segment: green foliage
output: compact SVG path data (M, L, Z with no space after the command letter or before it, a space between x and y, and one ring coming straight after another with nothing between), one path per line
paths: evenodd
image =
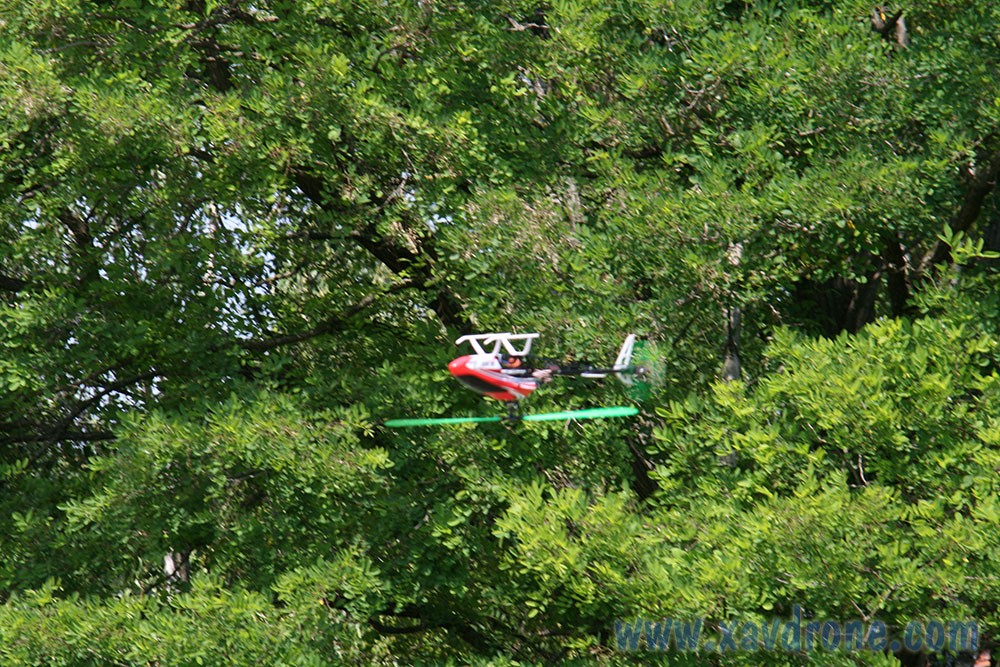
M1000 437L996 277L1000 107L999 8L984 0L903 7L909 47L889 43L867 25L872 6L862 2L458 1L92 3L0 2L0 565L0 662L7 664L528 664L561 662L787 665L815 657L788 653L719 655L620 653L614 639L615 619L704 618L707 624L767 620L800 605L812 619L880 618L896 632L910 619L969 617L980 622L984 646L996 637ZM481 424L403 432L380 427L389 417L495 415L498 409L456 386L445 370L455 336L472 331L541 331L538 356L606 364L627 332L641 334L655 382L637 397L612 384L549 383L531 397L531 412L634 403L643 409L636 419L583 423ZM817 658L827 664L895 664L892 654L833 655ZM723 357L737 353L743 380L718 383Z
M661 410L665 423L655 436L664 460L655 473L661 483L659 504L669 512L683 514L695 527L689 537L710 553L728 552L736 573L728 572L725 581L760 578L761 588L748 589L763 599L744 598L744 605L769 609L791 599L828 617L877 616L899 626L918 615L989 617L990 573L996 569L998 454L993 445L998 387L996 339L944 319L920 319L913 322L888 321L870 326L856 337L807 341L785 332L768 349L774 371L750 390L738 384L717 385L710 396L689 399ZM739 609L738 595L726 595L726 609Z
M82 550L80 580L85 580L108 539L117 540L116 550L103 556L109 559L104 580L89 590L110 591L146 585L162 577L162 556L170 551L188 555L196 564L228 582L239 581L252 589L264 588L301 562L330 557L352 540L356 526L372 521L378 512L377 499L383 471L392 465L384 450L359 448L358 430L367 426L356 410L301 415L288 400L272 399L249 404L234 399L206 415L203 422L152 415L133 427L124 429L113 453L92 459L88 464L95 492L90 496L63 504L71 550Z
M380 655L358 641L362 627L342 610L331 608L322 593L334 582L347 580L356 566L350 563L344 571L331 563L322 563L310 571L287 577L298 593L281 598L284 604L277 608L269 595L228 588L205 576L196 577L190 592L161 602L149 597L125 596L98 601L58 597L59 585L51 581L39 590L14 598L0 610L0 622L8 639L0 649L2 664L92 665L157 663L176 665L234 664L275 664L322 665L334 662L349 664L369 664ZM303 594L316 575L322 576L322 586L314 585L307 600Z

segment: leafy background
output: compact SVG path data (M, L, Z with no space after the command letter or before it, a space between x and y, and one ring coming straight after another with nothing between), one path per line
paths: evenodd
M908 44L872 29L873 6L859 2L514 1L281 1L96 2L3 0L0 7L0 470L0 660L5 664L653 663L680 664L970 664L975 655L620 652L613 629L616 619L704 618L707 626L789 617L794 604L810 619L882 619L896 635L912 619L974 619L986 649L996 638L1000 554L997 264L1000 234L996 181L1000 167L1000 8L984 0L900 6ZM635 420L393 431L379 425L386 417L492 414L497 408L458 388L444 370L461 333L542 331L538 353L557 359L608 360L627 332L642 336L657 382L640 398L608 384L552 383L530 400L537 411L634 402L642 413Z

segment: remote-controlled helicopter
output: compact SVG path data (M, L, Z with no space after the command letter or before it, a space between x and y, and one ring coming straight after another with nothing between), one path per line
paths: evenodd
M541 385L559 377L604 378L613 375L626 385L632 385L646 375L646 368L631 364L636 338L634 334L627 336L614 362L610 367L602 368L583 363L575 363L563 366L547 362L534 362L529 356L532 342L539 337L538 333L513 334L504 332L461 336L455 341L457 345L469 344L473 353L457 357L448 364L449 372L464 386L484 396L506 403L508 411L506 416L401 419L386 420L385 426L400 427L502 421L545 421L621 417L637 414L637 408L620 406L525 415L519 413L519 401L532 393Z

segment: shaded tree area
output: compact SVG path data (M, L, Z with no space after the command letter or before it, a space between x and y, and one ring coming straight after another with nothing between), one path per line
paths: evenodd
M881 8L862 3L519 2L362 1L8 2L0 4L0 446L0 658L6 664L511 663L914 664L946 658L901 652L692 654L618 650L616 619L701 618L708 628L788 616L796 604L812 619L883 619L897 636L911 619L975 620L983 648L996 640L1000 555L997 267L1000 157L999 9L984 1ZM627 332L641 335L654 382L641 397L609 384L553 383L531 398L531 411L633 402L643 409L635 420L393 431L380 425L387 417L491 414L498 409L456 386L444 370L459 334L490 331L540 331L542 356L607 360Z

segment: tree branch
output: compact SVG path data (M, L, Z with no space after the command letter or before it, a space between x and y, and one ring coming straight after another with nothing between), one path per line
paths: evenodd
M324 320L311 328L301 332L285 334L266 339L245 341L240 344L243 348L253 352L262 352L283 346L296 344L319 336L341 331L350 319L373 304L379 294L369 294L342 311ZM413 282L407 281L394 286L382 294L393 293L412 286Z
M429 626L423 623L412 626L408 626L402 627L385 625L371 617L367 623L376 631L384 635L392 635L411 634L423 632L440 626Z
M110 431L73 431L65 430L55 436L50 432L42 432L18 434L13 433L0 438L0 444L7 444L50 443L60 440L75 442L89 442L113 440L116 436ZM7 425L0 424L0 429L6 429Z
M84 442L104 441L115 439L114 433L110 431L76 431L70 430L79 418L110 393L120 391L145 380L152 379L162 374L154 370L145 372L101 386L94 395L73 405L69 412L57 420L50 423L38 422L0 423L0 432L7 431L0 439L0 444L54 443L59 441ZM45 450L45 446L32 453L31 460L36 461Z
M885 266L891 313L893 317L900 317L907 312L910 294L908 278L908 264L906 258L906 252L899 234L886 237Z
M978 170L970 168L971 180L959 211L954 215L949 224L954 232L967 232L978 218L986 198L993 190L1000 175L1000 150L989 156L982 168ZM935 266L951 261L951 247L943 241L938 240L927 254L919 262L918 274L924 275Z
M151 380L160 375L156 370L150 370L131 377L104 385L91 397L78 403L69 414L51 427L50 432L55 436L63 432L73 424L79 417L109 394L120 391L143 381Z
M367 223L349 234L349 238L397 275L406 275L413 287L429 292L429 304L444 324L462 332L470 331L470 323L463 307L454 294L443 288L431 289L433 279L431 265L436 258L435 249L429 241L422 242L415 251L378 233L375 219L369 216ZM309 170L300 168L293 171L294 183L310 201L325 211L350 216L356 212L333 203L325 192L324 181ZM391 200L398 196L400 190L397 186L375 209L380 215Z
M28 285L28 281L6 274L0 273L0 291L15 293L17 293L25 289Z

